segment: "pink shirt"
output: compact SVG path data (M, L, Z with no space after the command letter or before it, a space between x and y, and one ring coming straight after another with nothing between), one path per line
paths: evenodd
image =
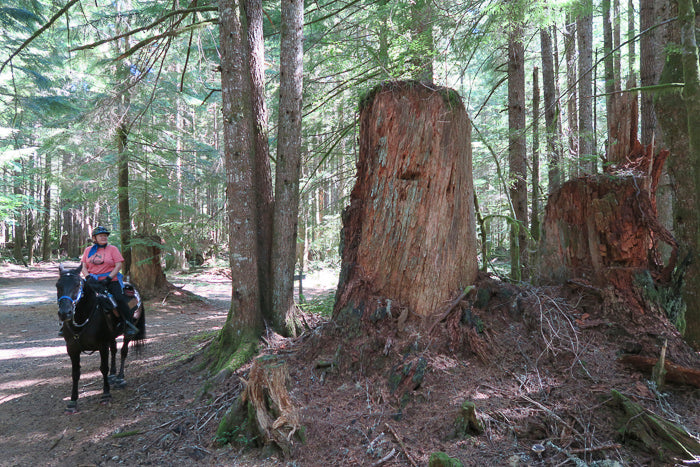
M88 259L88 254L92 247L88 247L84 252L81 260L86 266L89 274L93 274L98 275L112 272L117 262L123 263L125 261L118 248L109 244L103 248L98 248L95 254Z

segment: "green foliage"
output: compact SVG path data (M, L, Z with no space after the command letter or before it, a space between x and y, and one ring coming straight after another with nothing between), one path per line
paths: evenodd
M335 293L329 293L314 297L298 305L304 312L316 314L328 318L332 316L333 309L335 302Z

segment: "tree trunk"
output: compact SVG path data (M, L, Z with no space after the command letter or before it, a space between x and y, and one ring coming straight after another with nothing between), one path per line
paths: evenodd
M155 235L136 234L133 238L133 242L131 250L132 255L132 266L130 270L129 281L133 283L138 289L143 298L155 297L162 294L168 284L165 274L162 269L161 264L161 238Z
M566 64L567 92L569 96L567 100L567 110L569 149L569 156L573 158L577 158L579 154L579 148L577 136L579 132L578 121L578 98L576 86L577 79L576 66L576 28L575 21L569 13L567 24L563 33L564 37ZM579 171L578 164L574 165L573 175L578 176Z
M414 0L410 6L411 14L412 39L414 43L411 48L413 50L412 55L412 60L415 67L413 76L416 80L427 83L432 83L434 78L433 67L434 44L433 31L433 20L432 4L431 0Z
M592 85L593 81L591 73L592 69L592 0L585 0L583 4L584 12L577 18L578 60L578 77L579 106L578 113L579 123L578 127L579 133L579 158L580 164L587 173L595 173L597 165L595 152L593 120L593 90Z
M658 124L662 136L673 156L669 158L668 170L674 192L673 202L673 229L680 246L680 258L688 256L694 258L687 270L683 297L687 307L686 312L687 328L686 337L689 343L696 348L700 348L698 337L691 339L688 335L697 333L698 319L700 312L700 261L696 260L698 248L697 238L700 221L698 214L699 201L696 189L696 171L698 162L691 154L690 134L697 134L697 128L690 129L685 100L674 83L684 82L683 59L678 47L668 47L663 70L658 83L669 86L660 90L655 97L654 101ZM681 44L680 26L675 22L665 29L664 44ZM676 2L669 1L666 5L668 18L677 16Z
M273 322L274 316L272 305L272 295L271 260L273 225L273 197L268 138L268 112L265 99L265 78L262 0L246 0L244 4L248 27L247 40L250 60L251 90L251 99L254 122L255 156L255 175L256 208L258 212L257 231L258 276L262 315L268 321Z
M278 126L278 143L275 188L275 209L273 227L272 262L272 293L273 321L275 330L285 336L296 336L298 327L295 321L296 309L294 302L294 268L295 264L299 208L299 184L301 161L301 147L303 51L302 37L303 19L303 0L283 0L281 14L279 122Z
M412 81L379 85L360 105L360 143L357 180L350 197L350 204L343 213L341 273L333 317L347 323L381 319L402 308L414 316L425 318L435 314L443 304L475 280L477 268L470 137L471 129L466 112L456 92L446 89L432 90Z
M559 117L560 113L559 102L556 98L556 89L553 48L552 47L552 39L548 28L541 28L540 35L542 59L542 73L545 122L546 128L548 171L548 193L554 192L561 184L561 174L560 161L562 152L559 137Z
M524 45L522 41L522 27L518 24L513 24L508 46L508 107L509 129L509 190L512 209L516 222L511 223L510 237L511 279L517 281L528 278L528 244L527 179L526 122L525 107L525 60Z
M42 232L42 261L49 261L51 256L51 239L50 235L51 215L51 181L53 178L51 175L51 153L47 152L45 156L44 167L43 191L44 205Z
M657 84L663 63L659 57L658 29L647 30L660 20L656 15L655 4L654 0L640 0L640 29L643 33L640 38L640 83L643 88ZM655 135L656 125L656 117L653 102L653 95L649 92L643 92L641 96L641 134L640 141L648 145L654 140L661 146L660 135Z
M696 206L700 205L700 64L696 39L697 19L692 0L677 0L680 32L683 78L684 84L682 95L687 117L688 151L688 164L694 168L694 185L693 196ZM700 293L700 265L698 265L697 255L700 250L700 216L696 210L693 218L689 220L696 230L691 235L692 242L689 247L695 254L696 258L686 278L686 291L687 299L686 320L687 326L685 336L687 341L697 349L700 349L700 302L698 301Z
M122 249L122 254L125 260L122 271L125 275L129 274L131 266L131 221L129 201L129 158L126 146L128 135L128 130L123 123L117 127L118 165L118 204L119 216L120 238Z
M254 132L254 120L250 98L251 87L244 15L239 2L225 1L219 3L220 25L222 100L222 110L226 175L226 186L229 239L229 257L232 279L232 297L227 319L211 352L214 371L235 369L251 356L263 328L260 301L258 275L250 271L258 271L257 234L258 223L254 182L255 161Z
M539 131L540 95L538 74L539 69L534 66L533 73L533 87L532 110L533 119L532 128L532 163L531 186L532 187L531 218L530 230L533 243L536 245L539 240L540 222L540 209L539 168L540 163L539 144Z

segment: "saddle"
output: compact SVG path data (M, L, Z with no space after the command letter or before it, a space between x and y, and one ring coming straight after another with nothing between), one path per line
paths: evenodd
M140 294L133 284L126 282L124 284L123 291L130 313L133 317L133 321L137 321L140 317L140 313L142 301ZM101 307L105 310L111 310L115 317L119 318L119 313L117 309L117 304L115 298L104 289L97 292Z

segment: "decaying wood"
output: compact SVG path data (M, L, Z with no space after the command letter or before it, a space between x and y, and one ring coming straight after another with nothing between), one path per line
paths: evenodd
M683 384L688 384L700 388L700 370L681 366L673 363L666 359L664 364L665 374L665 380ZM659 359L637 355L624 355L619 360L620 362L631 366L637 369L651 374L652 370L657 363Z
M623 410L624 415L620 421L620 431L624 439L633 440L642 444L649 452L654 454L663 462L671 460L670 457L679 456L685 459L693 459L700 454L700 441L691 435L682 427L658 416L627 398L613 389L612 394L614 403Z
M655 155L653 145L645 147L635 141L624 164L607 168L605 174L582 177L568 181L558 190L550 195L545 214L540 251L539 277L545 282L562 283L573 278L581 278L595 286L612 285L618 290L627 290L631 288L633 275L643 270L651 270L660 281L668 282L676 264L678 245L672 234L657 219L655 195L664 162L668 156L668 150ZM660 264L657 245L659 241L669 244L673 250L666 266Z
M408 308L412 316L426 317L432 315L450 296L474 282L477 274L476 243L471 162L470 123L462 102L456 92L446 89L431 89L419 83L405 82L383 84L374 89L360 106L360 143L356 182L350 197L350 203L343 215L343 239L341 272L334 315L368 317L378 308Z
M469 435L481 435L484 431L483 425L476 415L476 405L471 401L464 401L461 406L456 422L455 434L461 437L465 437Z
M243 396L242 401L247 402L253 410L258 432L264 437L265 444L273 443L279 447L286 455L290 455L293 443L292 437L301 427L298 409L292 402L286 387L289 377L286 364L281 360L273 356L264 356L254 360Z

